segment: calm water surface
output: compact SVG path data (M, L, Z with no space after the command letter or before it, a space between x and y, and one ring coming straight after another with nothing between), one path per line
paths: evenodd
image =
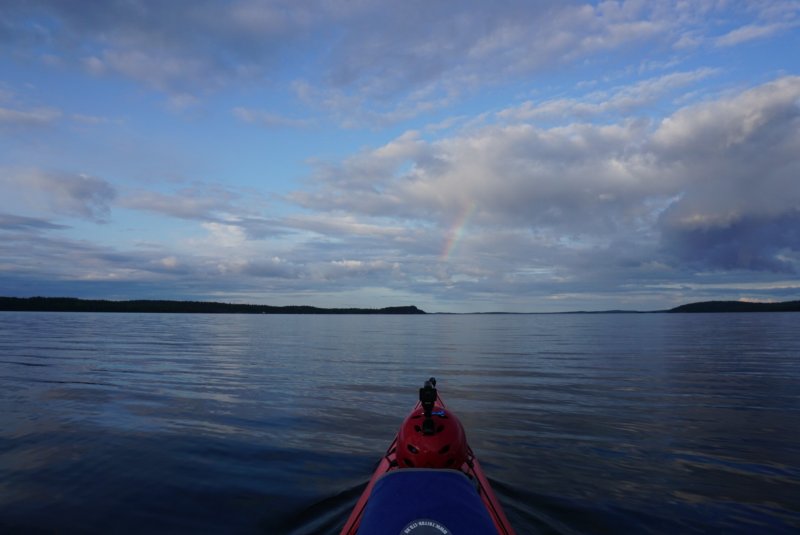
M383 452L416 399L416 390L429 375L437 376L443 397L464 423L470 441L518 533L797 533L800 521L800 313L678 315L338 316L0 313L0 532L55 532L337 533Z

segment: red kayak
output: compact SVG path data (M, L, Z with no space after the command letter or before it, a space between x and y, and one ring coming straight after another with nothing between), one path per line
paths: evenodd
M430 378L420 390L420 400L404 421L399 432L383 457L343 528L340 535L476 535L515 534L478 461L467 442L463 427L454 413L450 412L438 395L435 378Z

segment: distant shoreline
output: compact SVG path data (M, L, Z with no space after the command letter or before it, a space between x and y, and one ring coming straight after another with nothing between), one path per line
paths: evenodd
M800 312L800 301L790 301L770 303L733 301L706 301L681 305L671 309L648 311L624 310L582 311L575 311L544 313L529 313L533 314L562 314L569 315L592 314L650 314L673 313L727 313L750 312ZM488 312L478 314L517 314L505 312Z
M78 312L146 313L201 313L224 314L389 314L397 315L425 314L425 312L415 306L398 306L375 309L363 308L323 308L311 306L277 306L194 301L156 300L130 300L122 301L100 300L90 300L62 297L34 297L28 298L0 297L0 311Z
M222 314L351 314L374 315L410 315L429 314L415 306L396 306L380 308L327 308L299 305L281 306L223 303L219 302L164 300L93 300L64 297L37 297L28 298L0 297L0 311L73 312L150 313L199 313ZM619 310L554 312L477 312L468 314L500 315L543 314L626 314L669 313L725 313L748 312L800 312L800 301L791 301L772 303L729 301L707 301L682 305L671 309L651 311ZM434 313L438 314L457 314L455 313Z
M676 313L724 313L747 312L796 312L800 311L800 301L790 301L770 303L734 301L709 301L682 305L669 310L668 312Z

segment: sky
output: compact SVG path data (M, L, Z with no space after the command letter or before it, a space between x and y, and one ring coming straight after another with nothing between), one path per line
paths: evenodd
M313 0L162 1L158 0L4 0L0 6L0 296L66 296L99 299L178 299L331 307L417 306L429 312L618 310L655 310L711 299L766 301L800 300L800 1L662 1L588 2L536 0L455 1Z

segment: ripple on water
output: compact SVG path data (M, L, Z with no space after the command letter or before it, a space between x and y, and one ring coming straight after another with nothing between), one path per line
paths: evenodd
M730 315L440 316L404 317L0 313L0 531L336 533L427 377L435 375L449 408L460 414L470 441L519 533L792 533L800 529L798 506L800 442L796 422L800 407L800 340L795 336L797 314Z

